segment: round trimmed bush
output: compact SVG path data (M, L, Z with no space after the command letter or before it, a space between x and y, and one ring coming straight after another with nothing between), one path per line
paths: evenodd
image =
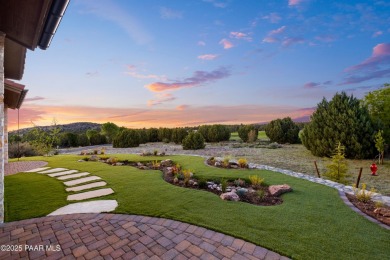
M183 149L186 150L191 150L204 149L205 147L205 140L202 134L195 132L191 132L184 138L182 143L183 145Z

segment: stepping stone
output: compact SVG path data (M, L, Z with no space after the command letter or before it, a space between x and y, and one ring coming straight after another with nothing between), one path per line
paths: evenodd
M93 198L104 196L114 193L114 191L110 188L105 188L107 189L102 189L85 192L72 195L69 195L67 198L68 202L70 200L84 200L88 199Z
M91 173L85 172L84 173L72 174L63 176L56 178L59 180L65 180L74 178L78 178L80 177L89 175Z
M78 172L77 170L71 170L67 171L55 173L49 174L47 175L51 177L56 177L70 174Z
M51 167L41 167L43 168L38 168L27 171L23 171L26 172L37 172L46 170L50 168Z
M67 186L72 186L83 183L92 181L97 180L101 180L101 178L97 176L92 176L88 177L79 179L66 182L63 183Z
M85 202L74 203L63 207L49 214L48 216L62 215L66 214L85 213L96 213L109 212L114 211L118 204L116 200L99 200L95 201Z
M98 187L104 186L108 183L101 181L103 182L97 182L89 184L73 187L67 188L66 189L67 192L74 191L80 191L93 188Z
M37 172L42 174L53 173L63 171L68 170L69 169L63 168L54 168L54 169L43 171Z

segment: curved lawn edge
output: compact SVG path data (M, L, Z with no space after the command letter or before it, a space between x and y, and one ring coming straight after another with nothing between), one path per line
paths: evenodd
M243 239L287 256L300 259L322 258L326 254L328 259L353 259L357 257L376 259L383 259L390 254L390 250L386 242L390 240L390 232L381 228L355 213L343 203L335 189L322 185L295 178L279 173L259 170L259 175L266 178L266 183L278 183L285 181L291 183L294 191L288 194L283 195L284 203L278 207L260 207L243 203L226 202L201 192L180 188L175 189L172 185L165 183L159 171L146 171L130 169L126 166L105 166L99 163L79 163L80 156L69 155L47 158L52 167L64 166L82 171L86 169L92 173L101 177L113 187L116 193L110 197L118 200L119 206L116 212L120 213L163 217L201 226ZM180 163L185 168L194 167L196 173L215 177L224 176L246 176L250 172L218 169L211 169L204 164L202 158L187 156L164 156ZM134 160L152 160L156 157L144 157L126 154L116 155L121 158L136 158ZM353 248L359 248L358 252Z

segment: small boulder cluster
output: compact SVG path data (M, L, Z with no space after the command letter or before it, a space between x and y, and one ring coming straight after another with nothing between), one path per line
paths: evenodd
M223 158L213 157L209 157L206 162L208 165L220 168L233 169L248 169L249 167L249 165L246 159L245 158L241 158L236 161L234 160L232 160L228 157Z

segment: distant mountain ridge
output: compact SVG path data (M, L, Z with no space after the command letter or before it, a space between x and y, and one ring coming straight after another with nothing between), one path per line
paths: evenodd
M78 123L73 123L67 124L57 125L61 130L61 132L71 132L77 134L84 133L88 130L96 130L100 131L101 125L102 124L87 122L76 122ZM35 127L30 127L28 128L20 129L19 131L20 135L23 135ZM40 126L38 127L45 131L51 130L49 129L53 126ZM9 134L17 134L18 130L13 130L15 131L10 131Z

